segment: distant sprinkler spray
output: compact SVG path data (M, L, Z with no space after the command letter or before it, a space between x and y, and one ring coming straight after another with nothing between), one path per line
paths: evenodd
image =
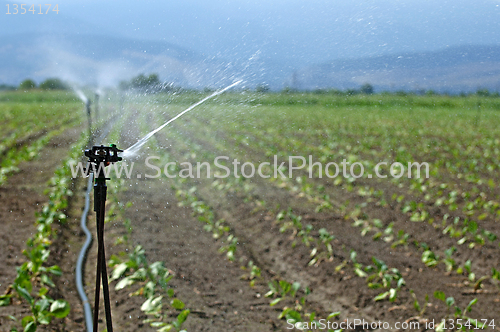
M86 102L86 109L88 120L89 138L92 134L92 126L91 109L91 103L90 99L87 99Z
M82 101L82 102L86 104L87 102L87 98L83 92L79 89L77 88L73 88L73 90Z
M94 105L95 111L95 122L97 123L99 120L99 99L100 95L99 92L96 92L95 95Z
M84 93L79 89L75 87L72 88L75 93L85 105L88 121L89 140L91 139L92 135L92 128L91 109L91 103L90 99L86 97Z
M189 107L156 129L150 132L142 138L136 143L124 151L121 156L124 158L128 158L133 156L137 154L140 149L153 135L168 125L179 118L186 113L190 111L197 106L214 97L221 94L226 91L242 82L242 79L222 89L215 92L194 104Z
M125 96L123 92L120 92L119 99L119 109L121 113L122 111L123 113L124 109Z

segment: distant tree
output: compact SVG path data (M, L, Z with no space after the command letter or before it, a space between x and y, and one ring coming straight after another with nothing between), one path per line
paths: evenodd
M299 92L296 89L288 86L286 86L286 88L285 86L281 92L285 94L289 94Z
M256 92L262 93L266 93L270 91L270 89L268 85L266 84L261 84L256 87Z
M360 92L364 94L372 94L374 93L374 89L372 85L368 83L366 83L362 85L360 89Z
M143 73L132 79L131 85L133 89L134 88L140 90L144 92L155 92L160 88L161 84L158 74L150 74L149 76L145 76Z
M49 78L39 84L39 88L45 90L66 90L69 88L64 82L57 78Z
M36 88L36 82L35 82L31 79L27 79L23 81L20 84L18 89L21 90L28 90Z
M315 94L320 94L318 95L325 94L328 92L328 91L324 89L319 88L312 91Z
M359 91L355 89L347 89L345 92L345 94L350 95L355 95L359 93Z
M134 77L131 81L131 87L137 89L143 89L147 88L147 86L148 78L143 74L139 74L138 76Z
M488 89L484 88L483 89L479 89L476 91L476 95L479 96L487 97L490 96L490 93Z
M162 91L166 91L171 90L172 84L163 84L160 80L158 74L153 73L147 76L143 74L140 74L129 81L120 81L119 86L120 90L129 90L131 89L146 93L154 93Z

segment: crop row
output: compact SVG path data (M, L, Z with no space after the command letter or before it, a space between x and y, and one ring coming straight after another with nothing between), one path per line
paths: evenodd
M19 148L15 146L4 152L0 165L0 185L3 185L10 175L18 170L17 166L22 162L31 160L37 157L40 152L49 142L52 138L60 134L66 130L73 127L79 123L79 119L72 121L49 132L37 139L32 143Z
M284 232L291 229L294 238L295 238L306 246L311 248L309 265L318 265L323 260L332 261L333 257L333 250L331 242L334 237L327 230L323 228L316 232L311 225L303 225L300 220L301 216L295 216L291 210L279 212L276 219L281 222L280 231ZM214 223L213 212L208 209L206 204L195 197L196 187L192 187L189 191L178 191L178 195L182 197L192 207L196 214L208 214L198 218L207 223L206 229L214 231L214 237L218 238L224 233L227 237L227 244L221 247L222 251L226 251L226 248L231 248L228 252L228 257L233 260L237 242L237 238L231 234L225 234L230 230L221 219ZM191 160L200 154L210 154L205 150L201 149L195 142L189 140L189 138L183 138L182 141L175 141L176 151L186 151L185 149L192 151L179 156L181 158L186 157ZM244 193L248 193L249 189L245 182L227 179L221 180L219 179L212 182L211 186L220 190L236 190ZM381 293L375 300L381 300L387 297L394 301L396 297L395 290L400 288L404 283L402 277L398 288L392 288L386 292ZM387 276L381 277L381 283L371 282L372 288L378 288L374 285L380 285L380 287L386 287L391 284L385 284L388 276L393 277L388 271ZM386 270L387 266L379 260L374 258L375 262L379 262L379 269ZM367 271L374 272L373 267L367 266ZM170 173L172 174L179 170L170 169ZM297 241L293 241L292 246L295 246ZM368 278L373 281L374 277Z
M494 241L497 239L497 235L486 229L480 229L477 222L467 219L462 219L464 225L459 232L453 229L453 225L447 224L447 219L449 219L449 215L445 215L441 224L435 225L436 228L441 225L445 234L449 233L454 237L459 236L458 245L463 244L469 237L471 241L483 245L485 240ZM333 183L337 186L342 186L346 188L348 192L352 191L356 192L359 196L369 196L373 194L377 195L379 199L378 203L383 206L387 206L387 202L389 198L390 193L384 195L384 191L380 189L375 190L371 187L360 184L357 190L354 189L360 181L353 178L347 179L336 179ZM428 221L432 224L435 218L430 218L430 214L423 209L423 203L417 203L414 201L409 201L401 206L401 212L408 215L410 220L415 222ZM295 185L289 184L293 187L300 186L305 192L309 192L321 186L318 184L314 186L314 182L307 180L306 176L302 176L296 179L301 181ZM248 146L248 139L244 140L236 138L235 143L239 148ZM257 142L262 142L259 137L255 137L252 141ZM405 196L396 196L398 201L401 202ZM454 226L460 219L460 217L454 217ZM440 185L441 190L447 185ZM225 141L231 139L226 136ZM284 182L289 179L279 180ZM300 152L294 149L295 153ZM253 150L252 153L259 153ZM242 134L237 134L241 138ZM250 149L246 148L247 152ZM316 190L318 196L318 191Z
M160 332L171 331L175 330L180 331L191 310L185 308L185 303L175 296L173 288L169 286L169 282L174 276L170 270L166 268L165 263L160 261L149 263L144 249L139 245L134 248L130 248L133 231L130 220L125 217L125 212L132 204L123 204L119 202L118 196L123 186L123 179L113 179L114 184L110 188L110 197L111 203L108 211L107 222L123 222L127 233L114 243L125 245L126 250L110 257L109 265L112 269L109 280L110 283L116 280L115 290L118 291L137 286L135 291L131 292L128 296L141 296L145 299L140 309L149 317L142 322L156 328ZM167 306L178 313L173 321L169 319L170 313L165 308Z
M400 240L402 244L408 240L408 235L400 232L398 232L397 235L399 239L398 240L399 242ZM311 188L313 188L316 186L309 186L304 194L309 194L311 190ZM319 198L320 202L321 200L325 201L325 200L321 198L324 198L324 195L315 195L316 197L314 198ZM195 128L191 133L190 135L193 135L196 130ZM206 141L207 141L207 138L206 137L202 138ZM256 140L252 142L258 142L258 140ZM190 124L193 125L192 120ZM227 141L227 136L225 141L226 143ZM190 143L190 146L192 146L192 143ZM293 185L293 187L296 187L296 185ZM202 151L205 149L201 149ZM379 237L375 237L375 239L377 238ZM178 147L177 144L176 147ZM299 186L300 188L300 183ZM303 188L305 187L304 185Z
M365 142L371 138L363 138L363 144L355 144L351 141L345 139L342 133L333 133L331 129L322 131L322 135L331 139L333 142L327 141L323 138L318 144L311 143L307 134L294 135L290 132L283 137L277 138L278 133L269 128L256 129L252 128L245 130L239 126L225 128L224 132L235 138L240 145L248 145L248 141L258 142L259 146L265 149L267 157L275 154L284 159L291 155L310 155L324 164L335 161L338 165L345 158L351 165L357 162L361 163L366 170L373 170L380 161L388 162L394 160L408 166L408 162L414 162L419 159L411 155L402 155L394 156L392 148L396 144L386 144L379 142L375 146L386 147L391 147L382 153L376 153L377 149ZM457 210L459 205L467 216L473 216L477 210L477 218L484 219L490 216L494 218L500 216L500 203L488 197L484 191L489 192L492 188L477 186L468 191L462 186L455 185L456 178L446 178L446 182L439 181L437 170L440 166L430 161L429 171L430 179L424 179L425 173L425 167L420 169L420 178L415 178L417 166L413 168L412 179L406 179L406 175L391 181L385 180L387 184L397 187L405 184L417 196L428 205L435 206L446 206L452 212ZM325 176L324 172L319 173L317 166L313 171L308 171L316 177ZM405 151L404 144L400 142L399 152ZM368 173L365 173L363 178L358 180L367 182ZM490 179L484 183L490 183L494 187L494 180ZM450 160L445 155L442 160ZM339 185L342 179L337 179ZM359 136L352 139L360 139ZM459 159L463 160L464 156Z
M311 290L306 287L302 289L298 282L292 282L276 277L267 281L263 277L260 268L252 261L248 261L246 266L241 267L249 273L243 277L250 281L250 286L253 287L257 284L268 284L269 290L265 296L270 298L269 307L274 307L281 303L279 319L283 319L294 324L308 322L319 322L316 313L307 311L306 299ZM228 260L232 262L237 262L237 249L240 245L240 241L226 221L217 218L213 208L198 197L199 193L196 186L190 187L188 182L181 178L171 180L171 187L176 190L176 196L181 206L187 206L191 208L195 217L204 224L204 229L212 234L213 238L221 243L219 253L225 253ZM161 153L162 162L167 163L179 158L193 157L201 150L192 150L193 142L185 141L176 141L175 150L172 154L159 150L157 143L153 140L148 147L154 151ZM208 186L224 192L233 189L247 191L248 187L243 183L236 184L227 182L209 181ZM330 320L339 316L340 312L330 313L326 319ZM171 165L169 171L173 173L181 171L177 166ZM206 151L202 153L209 155L211 153Z
M1 297L0 305L11 305L15 298L28 304L30 309L30 314L21 319L11 316L12 320L20 323L23 331L36 331L38 326L50 324L53 318L63 318L67 316L70 310L68 302L63 299L54 299L50 297L51 289L56 287L50 275L61 276L62 272L58 265L47 266L52 244L57 232L53 225L57 223L63 225L68 218L64 212L68 205L68 199L73 194L71 190L71 174L69 165L79 158L84 141L83 136L70 150L69 155L55 172L54 176L50 179L47 193L49 200L37 215L35 234L26 241L27 248L23 251L27 261L17 268L17 276L5 295ZM12 327L11 331L17 331L17 327Z

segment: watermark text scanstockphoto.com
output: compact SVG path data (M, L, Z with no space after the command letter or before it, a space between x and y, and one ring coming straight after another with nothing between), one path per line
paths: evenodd
M461 330L464 326L468 329L478 329L477 326L481 326L495 329L495 319L468 319L456 318L450 319L418 321L407 321L390 323L382 321L376 321L370 322L363 319L347 319L343 321L337 321L331 322L325 319L321 319L317 321L307 322L297 322L291 319L287 319L287 329L290 330L294 329L299 330L347 330L361 330L365 331L372 330L379 330L388 331L392 330L399 331L412 331L431 330L439 329L444 331L448 330L452 331L457 329Z
M164 176L168 178L221 178L236 177L251 178L255 177L268 178L292 178L298 176L298 171L306 171L309 178L328 178L333 179L338 177L351 178L360 178L365 176L369 178L429 178L429 163L410 162L405 165L398 162L391 163L385 162L380 162L367 172L364 165L360 162L349 163L346 159L339 163L333 162L323 163L313 160L312 156L305 157L301 156L289 156L287 161L278 162L278 156L274 155L271 161L255 164L251 162L242 162L237 159L230 160L228 156L217 156L212 163L206 161L193 163L189 162L175 162L171 161L161 164L162 158L157 156L151 156L145 159L146 173L134 173L134 162L122 162L113 164L103 169L105 176L109 178L112 174L118 178L142 178L155 179ZM84 176L86 164L79 162L70 165L73 178ZM100 174L102 165L91 165L91 172Z

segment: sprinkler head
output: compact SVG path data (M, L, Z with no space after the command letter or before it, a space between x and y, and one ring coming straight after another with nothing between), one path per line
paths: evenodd
M101 165L105 167L111 164L122 160L122 157L119 157L118 154L119 152L123 152L123 150L118 149L115 144L111 144L109 147L102 145L98 146L94 146L90 149L85 150L84 155L89 158L88 163L89 161L89 166L86 167L85 171L86 175L87 175ZM89 167L92 163L94 167Z

